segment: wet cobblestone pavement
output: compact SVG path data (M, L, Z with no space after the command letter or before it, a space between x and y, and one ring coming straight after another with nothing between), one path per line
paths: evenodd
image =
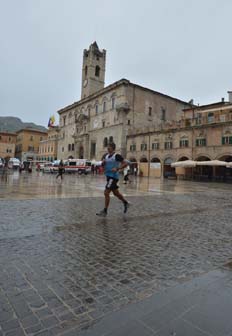
M148 189L146 179L121 187L133 204L127 215L123 215L121 204L112 198L109 217L101 219L95 216L96 211L102 208L103 200L101 196L104 186L103 178L81 177L66 176L61 185L51 176L33 175L32 177L21 176L0 185L1 198L0 205L0 336L41 335L78 335L78 330L89 328L100 318L133 302L139 301L176 284L184 282L220 266L232 258L231 190L229 185L212 185L187 182L165 182L161 185L159 181L153 180Z

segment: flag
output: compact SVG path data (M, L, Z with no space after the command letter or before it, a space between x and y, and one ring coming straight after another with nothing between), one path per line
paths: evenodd
M53 114L49 119L48 123L48 127L51 128L55 126L54 124L55 122L55 117Z

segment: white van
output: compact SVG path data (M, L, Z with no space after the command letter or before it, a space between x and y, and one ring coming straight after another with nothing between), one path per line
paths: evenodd
M91 161L84 159L70 159L64 162L64 167L65 173L73 173L77 172L80 174L87 174L91 172Z

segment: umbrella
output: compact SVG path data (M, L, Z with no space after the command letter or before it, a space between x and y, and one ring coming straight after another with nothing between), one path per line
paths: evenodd
M194 167L196 166L196 162L192 160L187 160L183 161L178 161L171 164L172 167L178 167L189 168Z
M228 164L227 162L218 160L213 160L209 161L197 161L196 164L198 166L227 166Z

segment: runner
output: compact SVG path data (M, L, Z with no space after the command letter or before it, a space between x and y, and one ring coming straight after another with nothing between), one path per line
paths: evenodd
M119 171L124 169L123 168L128 164L120 154L116 154L115 152L116 144L112 143L108 145L108 154L105 155L102 160L102 163L104 167L105 171L106 179L107 181L104 193L105 197L105 205L104 209L97 213L95 214L103 217L107 216L107 213L110 201L110 193L113 192L113 193L118 199L122 201L124 208L124 213L126 213L130 204L123 196L120 192L119 192L117 183L119 179Z

